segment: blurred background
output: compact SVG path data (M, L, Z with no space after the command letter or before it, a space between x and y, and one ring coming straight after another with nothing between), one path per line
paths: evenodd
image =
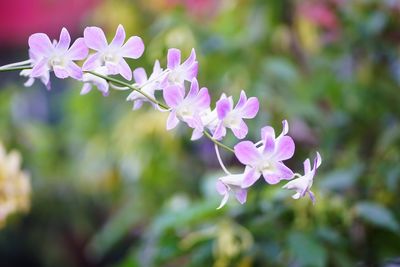
M156 58L165 66L167 48L174 47L181 49L185 57L195 48L200 62L199 83L209 88L214 103L222 92L238 96L241 89L261 100L261 111L250 123L249 139L258 140L260 127L270 124L280 132L282 119L289 119L290 134L296 141L296 153L289 166L302 173L302 162L319 150L324 161L312 187L318 200L314 207L307 198L296 201L278 185L269 187L262 180L249 191L248 202L242 206L232 201L221 210L216 210L220 200L214 188L215 180L222 174L209 141L190 142L190 131L182 127L171 132L165 130L166 116L147 107L131 113L131 103L124 101L128 93L115 91L105 98L96 90L85 96L79 96L81 84L70 80L52 80L52 90L48 91L38 81L30 88L23 88L24 79L16 73L0 73L0 139L7 152L0 154L0 267L31 266L125 267L146 266L292 266L400 266L400 1L395 0L139 0L15 0L0 2L0 65L27 59L27 37L34 32L45 32L55 39L64 25L74 37L80 37L85 26L101 26L111 39L118 24L123 24L129 35L141 35L146 45L145 55L138 61L130 61L132 68L144 66L149 72ZM15 188L13 197L14 211L7 213L5 188ZM222 153L232 172L240 166L232 154ZM225 142L233 147L236 141L230 134Z

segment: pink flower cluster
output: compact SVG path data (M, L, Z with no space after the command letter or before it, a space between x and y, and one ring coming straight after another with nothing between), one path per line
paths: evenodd
M109 44L103 31L97 27L87 27L84 31L84 36L75 40L71 46L71 39L67 30L63 28L58 41L51 42L47 35L40 33L33 34L29 39L30 69L24 71L20 74L30 77L26 85L30 86L37 77L50 89L50 73L54 72L55 76L62 79L70 77L84 83L81 94L87 94L94 86L106 96L113 85L107 78L112 75L121 75L128 83L129 87L117 88L122 90L134 89L126 99L133 102L133 110L138 109L147 102L157 109L170 112L165 126L167 130L174 129L180 122L193 129L191 140L196 140L205 135L215 143L217 157L226 175L217 180L216 189L223 198L219 207L224 206L232 192L242 205L246 200L248 189L262 176L267 184L276 184L283 180L292 180L284 188L297 191L293 198L300 198L308 192L314 203L314 195L310 190L315 173L321 162L321 158L318 153L312 170L308 159L305 163L305 176L297 175L283 163L294 155L295 147L293 139L288 135L289 129L287 121L283 121L283 130L277 137L272 127L266 126L261 129L261 139L257 144L247 140L239 142L232 150L237 158L243 165L243 173L231 174L223 164L217 146L227 147L220 142L226 135L229 128L237 139L243 139L247 136L248 130L245 120L255 118L259 109L259 100L255 97L247 97L245 91L241 92L236 104L233 96L221 95L214 108L211 107L209 91L206 87L200 87L197 79L198 63L194 49L186 60L182 60L180 50L173 48L168 50L166 69L162 68L159 61L155 62L152 73L148 76L143 68L137 68L132 71L125 59L136 59L142 56L145 48L142 39L136 36L130 37L125 42L126 36L123 26L119 25L112 40ZM155 90L162 91L163 102L158 101L155 97ZM84 61L82 67L77 66L76 61ZM133 78L134 82L129 83Z

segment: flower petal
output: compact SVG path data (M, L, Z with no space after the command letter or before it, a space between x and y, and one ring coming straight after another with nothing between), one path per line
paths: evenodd
M249 141L243 141L239 143L234 147L235 154L239 161L243 164L247 165L251 165L255 163L260 157L261 156L254 143L253 143Z
M122 47L122 56L124 57L136 59L142 56L142 55L144 51L144 44L141 38L137 36L131 36L127 41Z
M243 181L242 182L241 187L243 188L247 188L251 186L260 178L261 174L253 168L250 168L249 170L245 172Z
M91 90L92 88L92 84L90 83L84 83L84 84L80 92L80 95L84 95L88 94Z
M273 137L271 133L266 133L265 132L263 141L264 145L263 150L263 154L272 154L275 150L275 146L276 146L274 137Z
M119 73L127 80L130 81L132 78L132 71L126 61L122 58L119 63L118 66Z
M275 140L275 133L274 129L270 126L266 126L261 129L261 136L262 140L264 140L268 137L265 136L269 135L273 137Z
M201 88L197 95L196 99L195 104L198 109L204 110L210 107L210 96L206 87L202 87L204 88Z
M83 73L81 69L78 65L71 61L71 63L70 61L65 69L67 70L69 76L75 79L80 80L82 79Z
M217 113L218 117L219 120L223 120L228 114L232 109L232 106L228 98L221 97L221 99L217 101L216 106Z
M306 175L306 174L311 172L311 166L310 161L308 158L303 162L304 170L304 175Z
M108 45L105 35L102 29L98 27L86 27L84 31L84 39L87 46L92 49L97 51L101 51L105 49Z
M96 54L89 55L88 59L85 61L82 67L82 68L84 71L93 70L100 66L99 57L99 53L94 53Z
M242 119L238 127L232 127L231 129L233 133L238 139L242 139L245 138L248 132L248 128L246 124Z
M49 70L47 64L47 60L48 59L44 58L41 60L33 66L32 70L30 74L31 77L39 77L44 75L49 72Z
M278 161L286 160L290 158L294 155L295 147L295 146L294 142L292 138L288 136L282 136L276 140L276 146L274 158Z
M228 189L226 185L220 180L217 180L216 184L216 188L217 192L221 195L226 195L224 194L228 193Z
M31 35L28 40L29 47L32 54L39 58L49 56L54 49L54 48L49 38L46 34L42 33L37 33Z
M241 114L243 118L250 119L254 118L258 112L259 108L259 102L257 98L255 97L250 97L245 104L241 111Z
M198 82L196 78L192 79L189 92L187 96L188 99L191 99L198 95L199 90L199 86Z
M173 85L168 87L163 90L163 95L164 99L168 106L174 108L178 106L182 101L183 99L182 90L180 86L176 85Z
M235 109L239 109L243 107L247 101L247 97L245 91L243 90L241 90L240 97L235 107Z
M174 48L170 48L168 51L167 60L167 68L170 69L174 69L178 66L180 65L181 59L181 51L178 49Z
M111 46L118 48L122 46L125 40L125 36L126 37L124 28L120 23L117 28L116 33L110 45Z
M88 48L85 43L83 38L78 38L72 45L68 51L68 56L70 60L81 60L87 57L89 51Z
M141 85L147 81L147 76L146 72L143 67L142 69L140 66L140 68L136 68L133 72L133 76L136 83L140 85Z
M166 129L169 130L170 130L176 127L179 122L179 121L176 115L175 111L171 111L171 112L168 117L167 122Z
M65 79L65 78L69 77L69 73L66 68L61 67L57 66L53 66L53 70L56 77L61 79Z
M196 54L194 49L192 49L191 52L190 56L182 63L182 67L186 69L190 68L189 67L194 65L196 61Z
M62 28L60 35L59 40L56 46L56 50L61 52L65 52L68 50L71 40L70 36L66 28Z
M247 196L247 190L245 189L238 189L237 191L236 189L235 196L237 200L238 200L240 204L244 204L246 202Z
M213 134L213 138L217 140L219 140L223 138L226 134L226 130L225 126L224 126L222 121L220 122L219 122L216 128L214 133Z

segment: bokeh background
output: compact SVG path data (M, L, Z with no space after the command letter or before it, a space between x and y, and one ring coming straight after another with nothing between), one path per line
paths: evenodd
M142 36L146 45L145 55L139 60L130 62L132 68L143 66L149 71L156 58L165 66L167 48L180 48L186 56L194 46L200 63L199 82L210 90L214 102L223 91L238 97L241 88L261 100L260 114L250 122L250 139L258 140L260 127L270 123L280 132L281 120L289 119L290 134L296 141L296 155L288 164L302 173L302 161L319 150L324 160L313 186L318 201L314 207L307 198L295 201L278 186L268 186L261 180L250 190L248 202L242 206L233 201L221 210L216 210L220 200L214 188L215 179L222 175L209 140L189 142L190 132L183 127L171 132L165 130L165 115L148 108L133 113L124 92L113 92L105 98L96 90L85 96L79 96L81 84L71 80L54 80L51 92L38 82L28 89L23 87L24 78L15 73L0 73L0 140L8 151L16 149L22 157L22 168L29 174L31 191L23 208L2 219L0 234L0 266L10 267L27 266L131 267L140 266L289 266L293 267L312 266L400 266L400 0L140 0L15 0L0 2L0 65L27 59L27 37L34 32L44 32L56 39L63 25L76 37L81 36L85 26L99 25L112 37L118 24L123 24L129 34ZM232 154L223 153L232 170L240 167ZM236 140L228 135L227 144L234 145Z

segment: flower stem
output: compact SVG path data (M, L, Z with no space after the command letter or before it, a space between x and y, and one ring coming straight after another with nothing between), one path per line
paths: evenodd
M118 85L126 87L138 92L148 99L150 101L166 111L170 109L169 108L168 106L158 101L154 98L150 96L139 88L128 83L108 76L104 75L91 71L85 71L85 72L101 78L107 81L115 84ZM205 130L203 132L206 137L211 140L214 144L223 148L233 153L234 153L234 150L228 146L220 142L212 137L210 133ZM11 65L0 66L0 72L13 71L23 70L33 68L30 66L7 67ZM161 74L165 74L164 72Z

